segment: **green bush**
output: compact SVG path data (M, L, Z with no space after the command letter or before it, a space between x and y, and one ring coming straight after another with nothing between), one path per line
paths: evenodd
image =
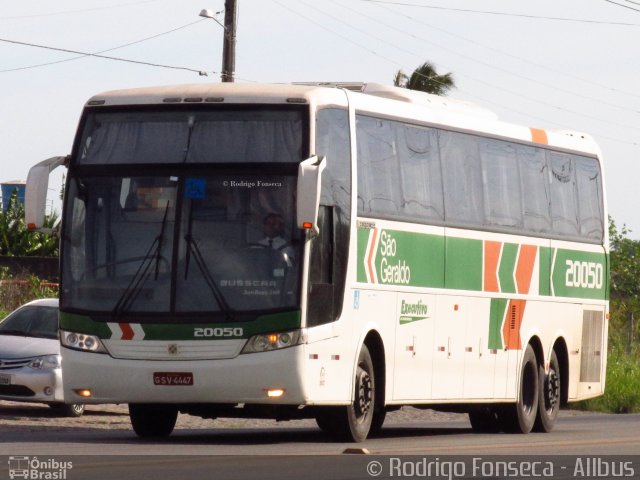
M640 412L640 356L638 352L627 353L618 348L613 348L609 353L605 392L603 396L594 399L578 403L579 409L612 413L635 413Z
M57 297L58 293L58 289L57 285L46 282L33 275L12 276L7 267L0 267L0 319L4 318L7 314L21 305L37 298L48 298Z

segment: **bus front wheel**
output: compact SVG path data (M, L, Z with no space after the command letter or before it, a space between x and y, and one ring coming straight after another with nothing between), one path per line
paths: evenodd
M135 433L140 437L146 438L151 437L168 437L172 432L175 426L177 420L178 410L175 406L158 404L129 404L129 411L130 420Z
M363 345L359 355L354 381L354 400L352 404L346 407L324 407L316 418L319 427L338 440L356 442L361 442L365 440L372 429L376 406L376 389L375 376L372 358L367 347ZM379 413L374 427L380 429L385 417Z

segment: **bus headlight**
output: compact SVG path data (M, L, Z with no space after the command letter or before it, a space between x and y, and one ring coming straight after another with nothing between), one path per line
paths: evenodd
M252 336L247 342L241 353L252 353L263 352L291 347L302 343L302 337L300 329L294 331L269 333L265 334L260 334Z
M93 335L62 331L61 329L60 334L61 344L66 347L71 349L96 353L107 353L102 343L98 337Z

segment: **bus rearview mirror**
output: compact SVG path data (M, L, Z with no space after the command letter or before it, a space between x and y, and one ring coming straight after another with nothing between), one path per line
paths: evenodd
M43 231L47 195L50 172L65 163L67 157L61 156L56 156L43 161L37 164L30 169L27 179L25 194L25 222L29 230L34 230Z
M297 192L297 224L298 228L307 230L314 236L320 233L317 224L320 198L322 173L326 166L326 157L321 157L313 156L300 163L298 171Z

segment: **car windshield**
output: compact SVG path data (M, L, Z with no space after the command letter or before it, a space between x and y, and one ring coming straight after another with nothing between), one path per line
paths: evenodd
M32 305L25 306L15 311L0 322L0 335L12 335L41 338L58 339L58 308L49 306L41 306Z

